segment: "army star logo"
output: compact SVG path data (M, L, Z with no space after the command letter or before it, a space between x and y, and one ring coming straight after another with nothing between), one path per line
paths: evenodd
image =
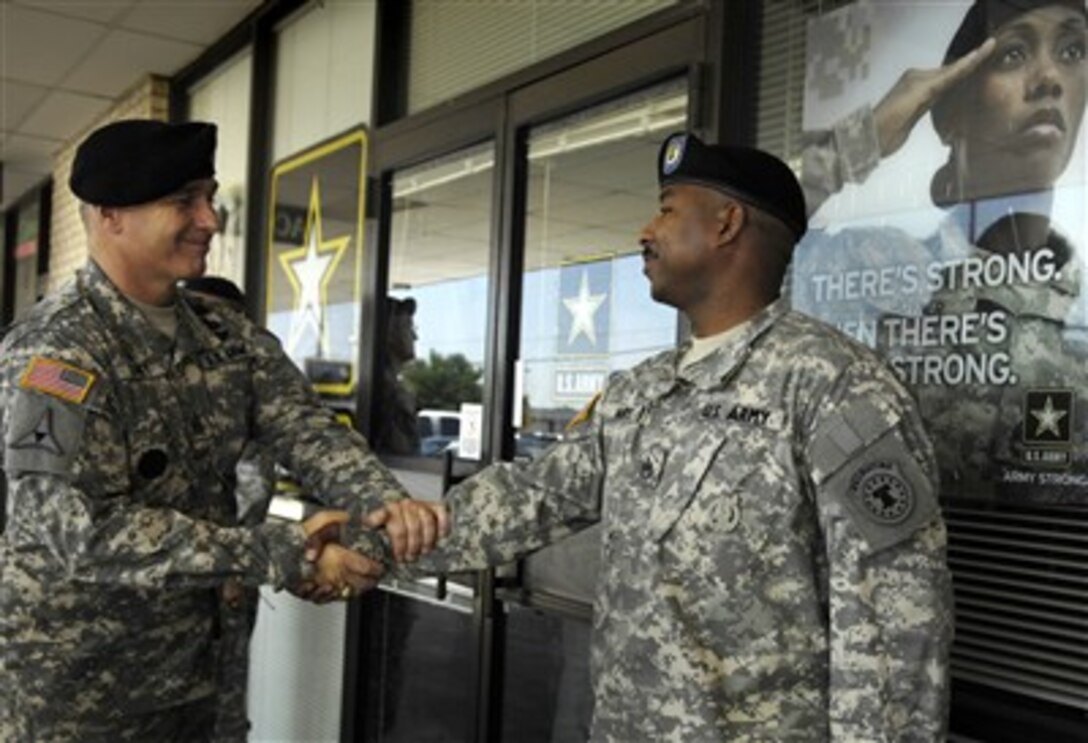
M1065 389L1036 389L1025 392L1023 416L1024 416L1023 435L1026 444L1039 446L1069 444L1072 440L1073 391Z
M328 240L323 240L322 229L321 200L318 180L315 176L311 188L309 209L304 234L304 246L298 249L281 252L279 259L284 271L294 290L295 298L286 348L291 355L297 351L300 343L310 330L314 335L319 356L326 356L328 349L328 325L324 317L327 304L327 288L338 264L351 240L350 235Z
M572 320L567 344L573 344L579 335L584 335L592 346L596 346L597 342L595 315L597 311L607 298L607 294L590 294L588 271L583 270L581 275L579 291L576 296L561 299L563 303L572 316Z
M872 518L881 524L892 525L900 523L907 519L914 510L915 500L913 490L893 462L879 461L865 466L855 474L851 480L850 489L851 496L857 499Z
M1061 436L1061 431L1058 425L1059 421L1066 415L1065 411L1055 409L1053 405L1053 401L1051 396L1047 396L1043 408L1039 410L1032 410L1031 413L1038 421L1038 425L1035 432L1035 437L1039 437L1046 432L1052 432L1054 436Z
M54 433L53 412L52 408L46 408L32 429L17 437L11 445L11 449L40 450L58 456L64 455L64 451Z

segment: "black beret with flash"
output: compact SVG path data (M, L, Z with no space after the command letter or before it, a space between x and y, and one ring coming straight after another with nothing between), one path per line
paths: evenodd
M808 228L804 195L794 172L782 161L769 153L754 148L728 145L707 145L692 134L677 133L668 137L661 146L658 159L658 180L662 188L673 183L694 183L726 193L779 219L792 231L796 239L800 240Z

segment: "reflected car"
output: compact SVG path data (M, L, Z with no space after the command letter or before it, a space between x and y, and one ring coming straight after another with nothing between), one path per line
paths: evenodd
M450 436L434 435L421 438L419 454L426 457L435 457L440 456L446 451L452 448L455 452L458 440L456 436Z
M563 438L561 434L544 432L529 432L515 435L515 457L519 458L534 459L555 443Z

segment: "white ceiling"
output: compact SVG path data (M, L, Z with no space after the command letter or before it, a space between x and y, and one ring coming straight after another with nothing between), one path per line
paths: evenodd
M110 107L111 103L148 73L170 76L185 66L261 4L262 0L0 0L0 160L3 164L3 186L0 192L0 210L6 207L51 173L53 155L66 141L82 132Z

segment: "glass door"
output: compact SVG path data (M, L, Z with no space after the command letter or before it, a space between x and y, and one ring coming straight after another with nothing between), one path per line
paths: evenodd
M531 459L563 437L565 427L602 387L611 371L629 368L648 356L676 345L677 317L674 309L652 302L642 270L638 231L657 209L656 158L661 141L670 133L686 126L687 84L680 79L529 130L528 177L520 343L514 416L516 458ZM592 710L588 668L591 607L597 570L599 530L592 528L528 557L522 567L522 587L533 605L554 609L544 613L515 604L508 605L505 655L504 740L528 743L586 739Z
M490 142L395 173L392 179L392 210L382 363L376 382L373 447L395 465L394 472L417 498L441 498L453 459L479 459L489 286L490 236L494 152ZM477 686L470 682L478 672L479 624L475 613L477 577L465 576L445 580L387 581L373 600L367 625L366 741L465 741L472 737Z

